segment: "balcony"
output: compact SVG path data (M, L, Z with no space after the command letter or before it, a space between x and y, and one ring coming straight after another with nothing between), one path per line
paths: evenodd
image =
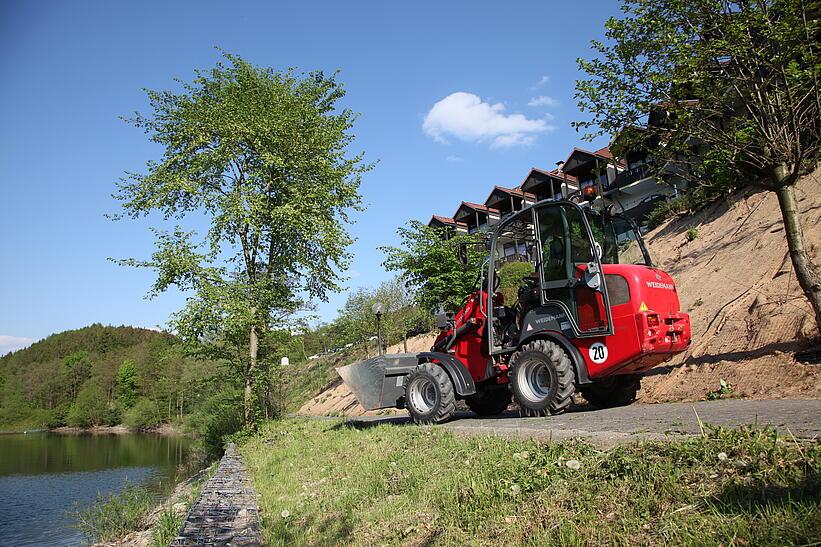
M651 176L651 166L647 164L642 164L617 174L613 182L609 187L611 189L623 187L648 177Z

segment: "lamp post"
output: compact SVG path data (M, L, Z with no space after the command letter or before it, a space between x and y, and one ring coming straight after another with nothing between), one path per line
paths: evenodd
M383 355L383 349L381 335L381 318L383 314L383 305L381 302L377 302L372 305L372 310L376 317L377 329L377 339L379 354L380 356Z

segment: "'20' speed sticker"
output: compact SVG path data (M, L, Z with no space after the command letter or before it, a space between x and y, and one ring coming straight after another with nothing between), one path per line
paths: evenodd
M591 360L595 363L599 364L604 363L607 359L608 355L608 351L606 346L602 343L598 343L598 342L591 345L589 349L589 356Z

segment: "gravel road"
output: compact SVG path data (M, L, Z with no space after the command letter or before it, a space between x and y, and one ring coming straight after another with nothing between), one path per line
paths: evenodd
M639 404L619 408L602 410L580 407L562 415L542 418L521 418L511 413L491 418L478 418L471 413L460 413L455 420L440 426L462 434L489 434L557 440L575 437L582 437L598 445L606 447L639 439L660 439L700 433L698 418L705 424L728 427L754 424L773 426L782 434L808 439L821 437L821 400L721 400L713 401L643 405ZM350 418L351 421L367 424L385 423L410 424L407 416L371 417Z

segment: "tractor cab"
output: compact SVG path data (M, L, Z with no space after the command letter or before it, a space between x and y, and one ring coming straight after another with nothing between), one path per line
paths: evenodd
M551 305L561 314L560 331L569 330L574 337L612 335L612 323L607 286L602 277L602 264L633 264L650 267L652 262L635 225L626 217L605 215L592 209L567 202L546 202L526 209L499 224L491 239L487 286L496 287L501 274L509 278L511 272L523 273L519 286L511 290L509 280L500 299L497 295L496 302L503 302L502 306L489 306L489 323L495 326L489 337L491 353L498 353L519 343L529 312ZM539 323L548 322L542 313Z
M627 217L598 211L566 201L539 203L506 219L495 229L490 241L490 255L486 272L487 286L498 287L500 277L506 277L505 287L488 308L487 348L492 356L510 353L529 339L547 334L559 337L578 347L586 346L584 339L595 340L594 358L586 353L590 378L613 371L608 365L624 366L624 359L638 358L649 350L661 356L662 346L673 353L685 349L689 342L689 318L679 312L678 296L672 279L663 271L655 268L636 224ZM510 288L512 272L522 273L517 287ZM658 363L656 359L644 359L638 369L643 369ZM642 335L654 328L651 345ZM662 321L675 327L667 332ZM623 370L635 372L637 367L629 367ZM620 362L606 358L617 355ZM618 330L620 335L607 341Z

